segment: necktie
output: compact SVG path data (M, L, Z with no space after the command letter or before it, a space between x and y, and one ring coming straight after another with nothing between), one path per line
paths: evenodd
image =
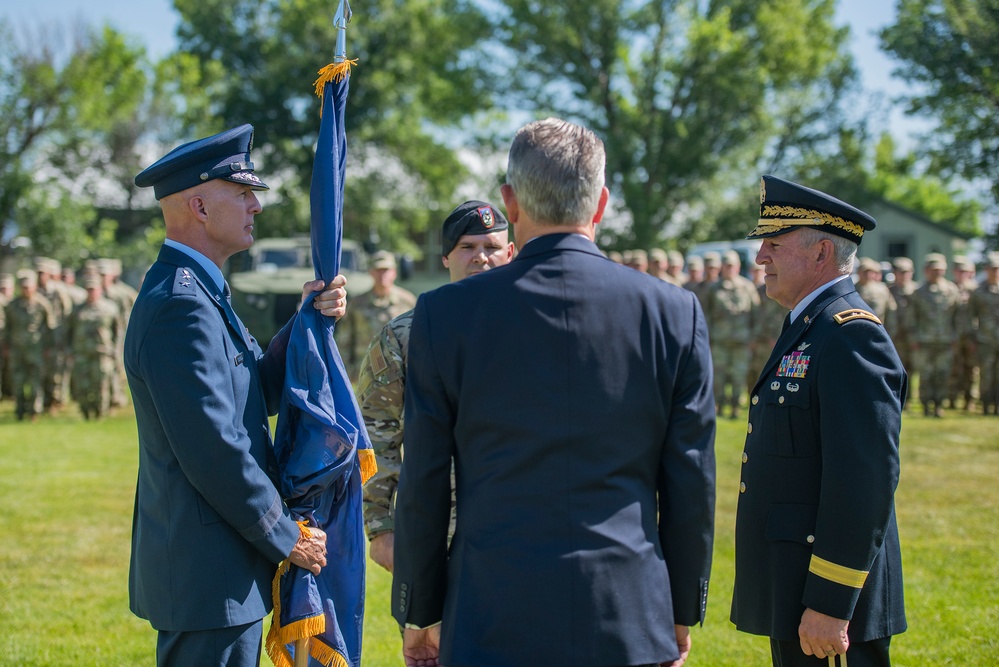
M786 331L790 325L791 320L790 319L790 312L785 317L783 321L782 328L780 334L783 335Z

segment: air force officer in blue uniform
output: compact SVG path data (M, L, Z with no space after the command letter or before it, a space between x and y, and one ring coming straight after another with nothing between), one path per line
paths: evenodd
M152 187L163 212L167 239L144 280L127 329L124 352L126 372L135 407L139 444L139 466L133 525L129 589L131 610L158 630L157 665L205 665L256 666L260 659L262 619L271 609L271 583L277 564L286 558L317 573L325 563L325 534L315 529L308 538L291 517L275 486L268 415L276 413L283 383L288 327L274 338L264 355L229 305L221 267L229 256L252 245L254 216L262 210L254 191L267 188L254 173L250 155L253 127L246 125L177 148L135 177L138 187ZM342 316L344 291L340 277L315 300L324 315ZM324 290L321 280L306 284L307 291Z
M513 665L592 667L681 663L690 647L688 627L703 620L711 558L714 498L714 412L710 354L704 318L694 294L606 259L592 240L607 201L603 144L591 131L555 118L528 124L517 133L510 150L507 183L500 189L521 251L511 263L422 295L415 309L408 358L405 449L397 497L392 613L405 628L404 649L408 665L443 663L449 667L509 667ZM456 483L456 530L448 552L452 459Z
M792 312L752 393L736 523L736 569L732 619L740 631L769 636L775 667L835 665L865 667L888 666L890 637L905 630L900 549L893 499L899 476L899 438L907 378L893 344L881 322L857 293L850 277L855 254L864 232L875 227L874 219L854 207L814 190L770 176L763 176L759 225L748 237L764 239L756 261L765 267L766 294Z

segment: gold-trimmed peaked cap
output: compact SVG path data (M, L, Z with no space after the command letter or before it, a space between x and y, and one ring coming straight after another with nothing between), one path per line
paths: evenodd
M765 175L761 178L760 215L758 226L746 236L750 239L772 237L806 226L839 236L860 244L864 232L875 228L876 222L873 217L849 204L816 190L770 175Z

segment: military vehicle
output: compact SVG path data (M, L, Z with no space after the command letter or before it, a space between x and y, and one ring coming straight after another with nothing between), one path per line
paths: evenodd
M303 283L315 279L310 237L305 236L289 238L270 238L257 240L251 248L231 257L227 266L233 308L263 348L296 311L300 303ZM366 256L360 243L348 240L342 242L341 271L348 279L348 292L355 295L371 290L373 280L367 272Z

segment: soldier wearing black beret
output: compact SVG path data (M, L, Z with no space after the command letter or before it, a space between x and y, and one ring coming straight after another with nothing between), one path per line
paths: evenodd
M900 549L893 500L899 474L899 435L908 379L889 336L869 306L858 295L850 278L856 251L864 233L876 226L873 218L854 207L818 191L771 176L762 177L760 224L747 237L764 239L756 261L765 267L766 294L792 311L751 394L736 526L736 579L731 618L739 630L770 637L774 665L784 667L834 665L861 667L890 665L889 646L892 635L905 631Z

